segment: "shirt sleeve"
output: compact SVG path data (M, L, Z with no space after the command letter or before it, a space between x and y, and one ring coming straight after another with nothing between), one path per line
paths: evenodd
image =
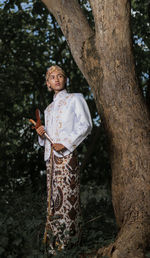
M43 139L38 135L38 142L40 146L44 146L45 144L45 140Z
M63 133L63 137L61 137L61 142L70 152L74 151L79 144L87 137L87 135L91 133L92 127L92 122L90 112L87 104L82 94L76 94L74 98L73 107L74 111L73 128L69 134L67 127L69 123L69 120L67 125L67 122L66 125L66 131L64 127ZM72 118L70 117L68 117L68 120Z

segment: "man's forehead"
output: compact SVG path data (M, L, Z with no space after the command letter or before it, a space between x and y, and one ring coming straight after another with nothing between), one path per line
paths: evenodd
M56 70L52 72L51 71L50 76L59 75L63 75L63 72L60 70Z

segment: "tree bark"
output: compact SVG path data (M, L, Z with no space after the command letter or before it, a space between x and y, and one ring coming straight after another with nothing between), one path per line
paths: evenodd
M95 24L95 33L90 27L79 5L76 0L42 0L55 17L59 24L70 47L73 56L78 66L84 75L92 89L96 102L99 113L103 117L110 142L111 150L112 184L112 199L117 223L119 228L119 232L115 242L108 247L99 250L96 256L108 255L109 257L126 258L144 257L144 253L147 247L150 246L150 176L149 169L150 165L149 156L150 145L149 134L150 123L148 110L145 104L136 79L135 68L132 47L132 42L130 26L130 2L127 0L105 0L101 1L97 0L92 0L91 3Z

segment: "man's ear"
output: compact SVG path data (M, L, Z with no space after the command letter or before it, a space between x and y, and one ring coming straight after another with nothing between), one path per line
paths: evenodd
M52 89L49 82L46 82L47 87L48 91L52 92L50 91L54 90Z
M46 83L47 87L50 87L50 84L47 80Z

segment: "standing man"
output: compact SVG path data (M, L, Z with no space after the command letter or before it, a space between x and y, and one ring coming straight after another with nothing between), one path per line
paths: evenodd
M44 113L45 119L45 127L41 126L36 129L39 136L39 141L40 145L45 146L45 151L44 158L46 162L47 170L47 200L48 204L47 215L47 219L45 233L45 239L50 249L56 248L61 249L68 245L73 235L79 238L80 230L79 220L80 216L80 200L79 193L80 195L79 182L79 171L76 148L90 133L92 128L92 123L90 113L82 94L74 93L67 93L65 88L66 80L67 79L64 71L59 66L55 65L47 69L46 78L46 83L49 91L54 91L54 95L53 102L46 108ZM49 135L53 143L43 137L45 132ZM49 238L53 234L53 241Z

